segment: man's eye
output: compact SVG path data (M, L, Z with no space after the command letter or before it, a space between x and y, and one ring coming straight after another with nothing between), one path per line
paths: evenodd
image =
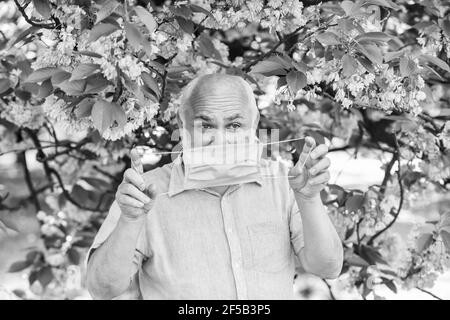
M241 124L239 123L233 123L228 126L232 129L237 129L241 127Z
M205 129L209 129L213 127L209 124L207 123L202 123L202 128Z

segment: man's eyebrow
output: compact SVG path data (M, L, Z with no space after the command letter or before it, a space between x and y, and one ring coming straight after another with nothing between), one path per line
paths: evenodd
M243 116L239 114L235 114L231 116L226 118L226 120L230 121L232 120L239 119L243 119Z
M204 115L200 114L202 115L198 115L193 118L196 119L200 119L206 121L212 121L212 118L208 117L210 116Z

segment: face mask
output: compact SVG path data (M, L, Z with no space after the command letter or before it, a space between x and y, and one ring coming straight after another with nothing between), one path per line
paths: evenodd
M244 143L225 144L191 148L183 144L183 153L182 157L185 171L184 184L184 189L195 189L218 186L223 186L257 181L260 176L260 171L259 164L263 150L263 146L255 136L250 142Z

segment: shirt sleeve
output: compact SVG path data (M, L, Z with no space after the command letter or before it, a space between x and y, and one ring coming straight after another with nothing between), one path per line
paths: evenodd
M304 246L304 237L303 226L300 211L298 208L296 200L294 194L294 192L290 187L289 192L289 199L290 203L289 210L289 220L290 230L291 242L293 246L295 253L300 260L300 251Z
M146 235L146 226L143 226L139 235L133 259L133 263L135 267L133 278L127 291L114 299L139 299L140 294L139 289L139 281L138 272L144 260L148 259L150 257ZM121 213L118 204L114 201L107 216L96 235L92 244L87 253L85 261L85 267L87 267L88 261L92 253L104 243L108 239L118 222Z

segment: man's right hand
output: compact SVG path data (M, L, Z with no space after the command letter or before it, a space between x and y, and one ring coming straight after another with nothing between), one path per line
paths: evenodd
M131 150L131 167L125 171L123 181L119 186L115 198L121 210L121 213L123 217L129 220L136 220L143 216L152 208L155 195L155 188L153 184L147 186L143 176L143 167L138 150L135 148Z

